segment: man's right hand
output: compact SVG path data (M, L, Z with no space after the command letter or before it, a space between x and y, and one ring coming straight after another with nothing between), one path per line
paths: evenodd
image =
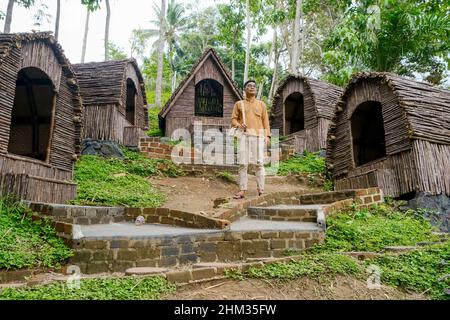
M245 131L247 128L246 124L241 124L241 126L240 127Z

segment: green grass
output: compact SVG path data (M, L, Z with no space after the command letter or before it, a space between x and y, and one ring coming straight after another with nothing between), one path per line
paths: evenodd
M444 277L450 275L450 241L442 244L428 247L415 251L400 255L385 255L367 263L378 265L381 269L381 283L399 287L421 293L426 292L432 299L450 299L450 296L443 291L450 288L450 279L444 279Z
M61 262L73 255L72 251L66 247L63 241L56 235L56 231L52 228L48 221L42 221L36 222L32 221L28 210L16 201L8 198L0 198L0 269L9 269L38 268L42 267L55 268L59 267Z
M219 172L216 174L216 178L221 179L227 182L234 183L236 183L236 179L234 175L229 172L225 171L223 172Z
M91 279L81 280L80 289L70 289L65 282L56 282L48 285L17 289L7 288L0 292L0 300L152 300L160 298L163 295L171 293L176 289L175 285L168 283L167 280L161 277L150 277L148 278L127 278L105 279Z
M158 116L158 115L162 108L158 108L154 107L155 108L150 108L148 113L149 119L149 124L150 128L147 132L148 136L156 137L163 136L163 134L159 127Z
M291 280L303 277L307 277L315 279L328 276L341 275L348 275L359 276L363 273L363 269L355 259L341 254L331 253L319 253L321 254L306 255L300 260L294 261L287 263L278 263L267 265L262 268L250 268L248 271L247 276L253 278Z
M286 175L304 173L325 173L326 169L325 160L324 158L318 156L318 153L311 153L305 152L304 155L297 155L285 161L281 161L279 169L279 175Z
M84 156L76 163L75 170L75 180L78 184L77 197L72 204L85 205L122 206L135 207L156 207L161 205L165 200L165 196L153 188L147 178L154 175L163 175L175 177L182 174L173 163L167 160L151 159L146 158L137 152L123 149L125 156L125 160L115 159L106 159L96 156Z
M394 206L387 204L375 205L371 209L357 210L354 208L349 208L327 218L327 232L324 244L315 246L314 250L319 251L380 251L386 246L407 246L414 245L418 242L429 241L438 241L437 236L431 234L435 230L429 222L412 210L405 212L401 212Z
M280 161L278 172L278 175L285 176L289 175L304 174L304 173L311 174L320 174L324 178L324 182L323 187L324 191L332 191L334 188L332 181L327 171L326 166L325 158L319 156L319 152L310 153L305 151L303 155L296 155L284 161ZM314 180L313 176L309 177Z
M228 277L233 279L254 278L286 280L291 280L303 277L318 279L333 277L337 275L351 276L364 281L368 276L365 269L370 265L377 265L381 270L381 284L393 286L421 293L426 292L427 296L433 299L450 299L449 295L444 292L445 288L450 288L450 279L444 279L446 275L450 275L450 242L420 248L417 250L402 254L385 254L372 260L360 261L342 253L352 251L380 251L386 246L414 245L418 242L427 241L433 242L438 240L437 236L432 234L433 228L428 221L419 216L417 212L410 210L406 212L399 212L397 203L389 203L375 206L367 210L345 209L327 219L328 228L325 243L318 245L303 253L301 260L284 263L277 263L258 268L251 268L244 274L237 271L229 272Z

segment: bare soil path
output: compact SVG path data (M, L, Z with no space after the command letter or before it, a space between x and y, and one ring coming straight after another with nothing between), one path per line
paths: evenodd
M164 299L179 300L291 300L404 300L423 300L427 297L416 293L405 292L395 288L387 286L383 286L379 289L368 289L365 282L351 277L339 276L332 280L326 279L318 281L305 278L284 282L253 279L249 279L238 281L229 279L217 280L203 283L186 285L180 288L173 294L166 297Z
M230 199L230 204L239 202L239 200L233 200L232 197L238 191L238 187L235 183L227 181L223 179L212 177L198 177L187 176L183 177L172 178L164 177L156 177L150 178L150 182L159 190L166 194L168 200L162 205L165 207L191 212L203 212L210 216L214 216L220 209L213 209L214 199L225 197ZM269 193L281 191L298 191L311 192L318 189L311 188L300 183L293 178L274 176L266 177L265 193ZM246 194L246 199L251 199L257 197L256 178L250 174L249 179L248 190Z

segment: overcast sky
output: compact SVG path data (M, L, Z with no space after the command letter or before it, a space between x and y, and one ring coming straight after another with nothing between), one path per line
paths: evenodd
M156 28L149 21L158 19L153 12L152 5L155 0L111 0L111 10L110 41L122 48L129 54L130 51L129 40L133 29L142 28ZM72 63L80 63L82 43L86 13L85 7L80 4L81 0L62 0L60 32L59 40L64 50L66 55ZM47 31L54 31L54 22L56 14L56 0L36 0L38 6L27 10L15 4L13 15L13 19L11 28L11 32L28 32L32 30ZM106 9L102 6L101 10L91 13L89 33L86 56L86 62L93 61L102 61L104 54L103 43L106 13ZM48 6L47 12L51 15L50 22L44 21L41 26L34 26L33 17L39 7L39 3L43 3ZM183 3L194 3L200 7L206 7L226 0L201 0L197 1L187 0L177 0ZM0 0L0 11L6 12L7 0ZM3 30L4 21L0 21L1 30ZM156 0L156 3L160 4L160 0Z

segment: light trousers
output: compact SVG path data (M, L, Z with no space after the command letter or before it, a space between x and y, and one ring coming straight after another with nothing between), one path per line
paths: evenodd
M266 142L265 137L261 137L249 135L244 134L239 140L239 145L238 160L239 166L238 179L238 183L241 190L246 191L248 188L248 170L249 164L256 165L256 170L255 174L256 178L257 186L260 191L264 190L265 180L265 174L264 161Z

